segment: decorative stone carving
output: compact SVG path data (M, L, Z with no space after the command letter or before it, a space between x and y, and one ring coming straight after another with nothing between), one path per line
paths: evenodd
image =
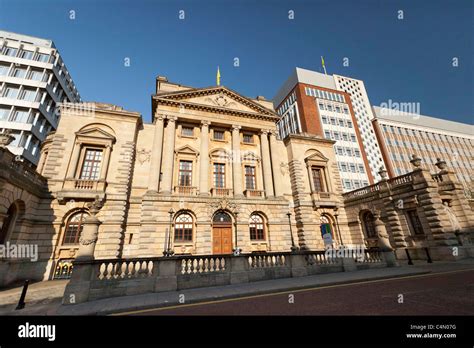
M240 205L234 202L229 201L227 198L224 198L220 200L215 202L211 202L209 205L209 217L213 215L215 211L220 210L225 210L229 211L233 213L238 213L240 209Z
M419 168L421 165L421 158L417 157L417 155L415 154L412 155L412 160L410 160L410 163L414 166L412 167Z
M376 231L378 238L378 247L383 251L392 251L393 249L390 243L389 238L385 225L380 219L380 211L376 210L373 211L375 230Z
M140 164L142 165L146 162L149 162L151 157L151 151L149 150L141 149L141 150L137 152L137 158Z
M0 148L3 148L9 145L15 138L12 134L11 136L11 132L9 129L5 129L3 133L0 133Z
M87 205L91 214L91 215L95 216L103 206L103 201L98 197L100 196L96 195L94 201L90 203Z
M443 160L439 158L437 158L437 162L435 164L440 170L441 173L445 173L446 171L447 165L446 161Z
M288 175L289 175L289 164L284 162L280 162L280 171L283 176Z
M388 180L387 179L387 171L382 165L379 169L378 175L379 174L380 176L382 181Z
M206 98L205 100L217 106L224 107L229 107L236 104L236 103L230 100L222 93L220 93L220 94L213 98Z

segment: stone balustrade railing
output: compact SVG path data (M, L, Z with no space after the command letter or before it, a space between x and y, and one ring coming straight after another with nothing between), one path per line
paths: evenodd
M278 252L243 254L238 256L230 255L209 255L122 259L114 259L83 261L77 260L73 262L74 267L70 281L64 294L63 304L72 304L69 299L74 297L74 303L78 303L111 297L194 288L242 283L281 278L298 277L330 272L339 272L361 268L388 266L390 258L381 252L366 250L363 261L359 262L350 257L342 258L328 256L325 251Z
M388 180L387 182L391 188L407 184L412 182L413 181L413 177L411 172L406 174L405 174Z
M353 197L357 197L365 195L370 193L377 192L381 189L380 188L379 183L376 184L368 186L355 190L342 194L345 199Z

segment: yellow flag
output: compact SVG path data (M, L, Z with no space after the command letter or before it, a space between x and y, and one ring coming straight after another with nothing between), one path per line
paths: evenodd
M321 56L321 60L323 69L324 69L324 73L327 74L324 60L323 56Z
M216 82L217 86L220 86L220 80L221 76L219 68L219 65L217 71Z

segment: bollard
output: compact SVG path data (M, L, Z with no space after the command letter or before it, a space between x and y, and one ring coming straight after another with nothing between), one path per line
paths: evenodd
M411 257L410 257L408 249L405 249L406 254L408 259L408 265L413 265L413 263Z
M427 262L429 263L433 263L433 262L430 256L428 248L426 246L425 250L427 257Z
M16 308L14 309L16 310L20 310L24 308L25 306L25 299L29 283L29 280L25 280L24 284L20 298L20 299Z

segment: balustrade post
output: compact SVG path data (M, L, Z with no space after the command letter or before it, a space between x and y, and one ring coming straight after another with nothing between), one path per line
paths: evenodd
M308 275L307 268L307 264L305 256L306 255L293 253L289 255L289 256L291 268L291 276L294 277L299 277L306 276Z
M226 259L226 265L229 260L231 266L230 275L230 283L233 284L241 283L245 283L249 282L249 273L248 275L249 270L248 257L246 256L237 256Z
M356 271L357 269L356 263L354 258L350 257L345 257L343 258L342 259L342 263L344 272Z
M154 287L154 292L173 291L178 289L177 280L177 275L179 268L177 265L178 260L174 258L163 258L154 262L153 270L157 270L157 275Z

